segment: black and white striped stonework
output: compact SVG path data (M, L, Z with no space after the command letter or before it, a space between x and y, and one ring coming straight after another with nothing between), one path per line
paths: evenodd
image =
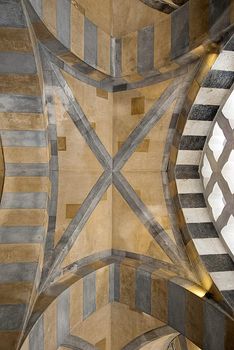
M206 76L199 91L189 114L181 139L178 152L175 171L175 177L179 200L187 227L198 253L215 284L229 303L234 307L234 264L225 247L220 239L211 219L203 194L203 190L202 181L199 170L203 149L213 121L220 107L225 101L234 82L234 37L232 37L218 57L211 69Z

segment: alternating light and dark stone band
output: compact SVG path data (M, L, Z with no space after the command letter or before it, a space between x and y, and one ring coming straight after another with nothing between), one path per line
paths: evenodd
M174 168L174 181L172 185L173 190L178 194L173 197L180 216L180 222L183 228L183 237L188 250L197 252L215 284L224 297L233 308L234 302L234 264L231 258L219 237L208 211L207 205L204 196L204 192L201 175L199 170L203 149L213 121L221 104L224 102L234 81L234 68L233 61L234 39L233 36L220 54L208 73L202 78L201 86L195 81L195 89L199 89L194 102L188 115L187 121L185 116L181 117L181 132L177 134L176 147L174 141L174 147L177 148L177 155ZM227 70L226 62L228 56L230 70ZM196 260L196 254L195 255L194 260Z
M34 14L34 19L37 23L37 32L41 34L43 43L54 53L62 59L67 61L81 73L85 73L93 84L102 83L103 88L119 91L133 88L139 82L145 85L157 76L176 69L184 64L189 60L199 57L199 51L195 49L203 43L204 39L214 39L219 33L228 28L232 21L230 8L231 2L227 0L193 0L184 4L166 17L160 26L148 26L118 38L113 37L90 20L85 13L85 9L74 0L55 0L50 3L50 11L45 0L30 0L39 17ZM38 23L39 18L46 24L51 32L47 31L46 36L41 33L42 25ZM157 0L156 2L165 3L161 0ZM131 40L131 50L128 45ZM164 50L159 50L163 44ZM28 0L24 0L26 6ZM49 14L53 11L53 17ZM86 80L84 75L80 74Z
M147 336L154 339L164 335L181 333L201 348L210 349L217 347L221 350L230 349L233 332L231 318L221 311L216 305L201 294L197 296L194 292L201 293L197 285L177 277L174 273L161 273L161 269L155 268L145 262L141 264L136 260L117 255L113 255L92 262L62 276L63 283L56 282L41 299L41 305L46 309L35 324L25 342L23 350L35 350L35 344L40 344L39 350L45 350L49 339L54 339L55 348L64 345L80 347L85 344L84 340L73 334L72 330L75 324L85 322L91 316L110 303L119 303L127 305L132 311L143 312L156 318L168 325L167 327L154 330L149 334L137 338L130 343L126 345L126 349L137 350L136 344L147 342ZM87 349L95 349L95 345L86 342ZM48 323L58 325L48 332ZM45 308L46 296L49 306ZM66 287L71 280L70 288ZM128 284L124 283L127 278Z
M44 240L46 234L47 214L50 186L48 176L48 162L49 156L46 127L43 112L43 107L35 60L28 29L20 1L0 1L0 117L1 121L0 130L5 166L5 172L4 185L0 208L0 315L0 342L2 348L14 348L24 325L25 318L31 299L31 294L34 294L39 282Z

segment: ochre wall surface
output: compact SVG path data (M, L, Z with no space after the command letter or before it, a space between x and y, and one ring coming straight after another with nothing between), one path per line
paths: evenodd
M232 37L233 1L190 0L169 14L155 10L139 0L94 1L72 0L10 0L0 2L0 126L2 149L0 156L0 187L3 182L0 209L0 350L46 350L63 349L136 350L136 343L149 350L155 344L162 350L177 336L192 349L196 346L205 350L231 350L233 346L233 312L234 286L222 277L222 286L214 274L233 277L234 263L220 241L221 253L211 249L215 246L201 241L219 238L209 216L198 216L191 220L191 213L204 213L205 202L198 183L177 180L199 180L198 163L206 135L200 125L194 132L195 120L204 121L206 115L203 109L221 105L225 98L226 83L233 84L234 79L232 65L214 69L213 63L223 49L228 51L232 63L234 46ZM148 339L155 343L147 344Z

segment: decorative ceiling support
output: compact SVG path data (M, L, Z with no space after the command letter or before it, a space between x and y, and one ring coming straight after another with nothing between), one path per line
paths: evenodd
M181 265L188 274L187 267L187 261L181 260L182 254L161 226L153 219L153 215L149 212L144 204L134 192L129 184L121 174L120 171L140 143L157 122L158 122L167 109L176 98L179 93L178 83L181 82L181 78L177 78L165 91L148 112L135 130L130 134L128 138L113 160L96 134L89 124L88 120L72 93L64 78L57 67L53 65L54 74L61 86L62 99L64 106L69 113L73 121L85 139L90 148L105 170L83 203L81 209L68 227L64 235L51 256L51 260L44 270L43 277L41 283L41 292L53 279L54 275L68 252L71 248L86 222L102 196L108 187L113 183L133 210L156 241L174 263Z
M172 0L174 4L179 5L177 6L181 6L187 2L189 0Z
M169 14L175 10L180 6L184 5L188 0L141 0L144 4L152 8L165 13Z
M168 326L163 326L156 329L153 329L143 334L142 334L131 341L125 346L121 349L124 350L136 350L142 348L148 344L148 345L157 340L163 337L169 336L168 337L168 342L170 342L172 338L174 339L178 333L175 330Z
M176 3L176 1L173 2L169 0L170 1L164 0L141 0L144 4L152 8L157 10L168 14L172 12L178 8L179 7L175 4L173 3ZM179 0L177 1L180 2Z
M81 349L94 350L97 345L85 343L79 336L70 333L72 328L71 319L71 301L71 285L74 294L83 304L81 319L75 311L73 323L77 324L77 320L83 322L93 315L103 307L95 303L100 288L97 284L97 272L105 267L108 272L109 280L108 294L105 300L106 305L113 302L127 305L132 311L144 313L162 322L167 325L148 332L134 339L122 349L138 349L140 345L156 339L171 332L180 333L200 348L208 349L231 350L233 345L231 341L234 327L233 319L205 295L206 291L196 284L160 269L154 269L150 263L144 263L141 267L137 261L125 257L119 258L113 256L106 259L96 260L96 263L88 264L64 275L52 285L48 289L41 298L41 302L37 307L37 321L28 335L31 339L42 339L40 330L44 328L45 317L40 317L40 313L45 315L45 311L54 306L58 312L50 313L51 324L55 324L58 344L63 344L72 349ZM128 298L125 298L126 282L130 280L134 293L130 293ZM79 297L80 280L83 284L85 293ZM44 337L48 339L52 334L45 328ZM157 298L160 294L160 306ZM88 287L91 293L86 293ZM32 350L36 347L26 348Z

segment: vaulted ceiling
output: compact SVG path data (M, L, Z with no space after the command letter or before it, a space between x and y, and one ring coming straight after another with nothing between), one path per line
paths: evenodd
M224 224L230 232L232 197L232 182L230 178L230 159L223 154L224 163L229 167L223 176L223 167L216 164L217 144L230 155L233 147L231 118L233 74L233 2L200 0L179 1L101 0L9 0L0 2L0 123L1 129L0 178L1 196L0 223L0 350L14 350L97 349L101 350L200 349L233 349L234 266L232 252L232 240L216 222L210 197L217 181L222 191L228 186ZM229 144L223 142L222 132Z

